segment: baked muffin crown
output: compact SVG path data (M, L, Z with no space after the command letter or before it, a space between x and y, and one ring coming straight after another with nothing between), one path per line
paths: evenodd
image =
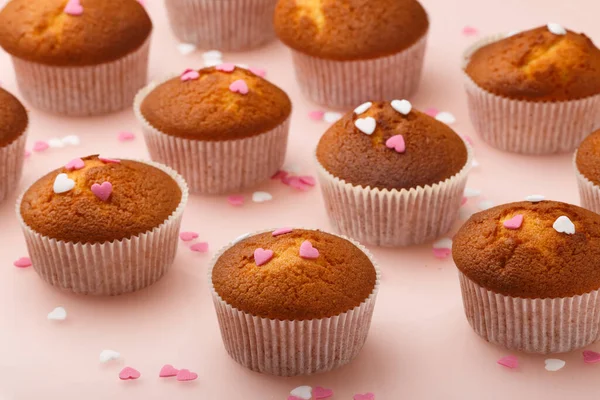
M600 130L597 130L584 139L577 150L576 159L576 165L579 172L589 180L597 185L600 185Z
M317 158L322 167L336 177L356 186L393 190L417 188L442 182L460 172L467 164L468 152L464 141L447 125L423 113L412 109L405 115L394 108L403 109L401 104L410 105L406 100L393 102L370 102L371 106L362 113L350 112L328 129L319 141L317 148ZM374 127L373 133L367 133Z
M574 205L552 201L544 201L539 203L521 202L501 205L473 215L453 238L453 257L457 266L469 279L489 290L508 296L526 298L556 298L580 295L600 288L600 215Z
M66 13L67 0L11 0L0 13L0 46L13 56L37 63L60 66L79 66L100 64L117 60L138 49L148 38L152 29L152 23L143 6L137 0L80 0L82 11L79 16Z
M0 89L0 147L7 146L24 133L28 126L28 115L26 110L19 100L9 92L1 88Z
M255 136L274 129L290 117L292 107L290 99L284 91L261 77L245 69L228 64L215 67L206 68L199 70L187 70L181 76L169 80L155 87L141 102L140 109L142 115L150 125L168 135L190 139L210 141L232 140Z
M516 34L480 48L471 55L465 71L478 86L492 93L509 98L532 101L562 101L579 99L600 94L600 51L587 36L568 31L563 34L553 33L545 26Z
M327 318L346 312L360 305L373 293L376 283L377 275L374 265L365 253L346 239L319 231L294 229L290 232L275 236L270 232L261 233L242 240L225 251L217 260L212 271L212 284L217 294L231 306L254 316L280 320L301 320ZM262 257L257 251L272 252L270 257ZM301 247L309 246L307 254L301 253Z
M274 21L276 33L285 44L298 51L320 58L338 60L370 59L394 54L411 46L426 34L429 24L427 15L421 4L414 0L280 0L276 8Z

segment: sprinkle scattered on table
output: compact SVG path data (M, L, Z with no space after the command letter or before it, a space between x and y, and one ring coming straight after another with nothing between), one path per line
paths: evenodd
M258 191L253 193L252 197L252 201L256 203L261 203L270 201L274 198L273 197L270 193L262 191Z
M190 250L196 252L204 253L208 252L209 248L209 244L206 242L200 242L193 244L190 248Z
M227 200L230 205L235 206L242 206L244 203L244 196L240 195L233 195L228 197L227 196Z
M64 307L60 306L58 307L57 307L53 310L47 315L48 320L58 321L62 321L66 319L67 315L66 309Z
M199 234L195 232L191 232L187 231L188 232L181 232L180 235L179 234L181 240L186 242L191 241L199 237Z
M546 359L545 362L545 368L546 370L551 372L555 372L561 369L565 366L566 362L564 360L558 359Z
M497 362L498 364L510 369L513 369L518 368L519 363L517 357L512 355L511 355L500 358Z
M600 362L600 353L593 351L589 350L585 350L582 354L583 354L583 358L585 363L588 364L594 364Z
M28 257L21 257L13 263L14 266L18 268L24 268L31 267L32 265L31 259Z
M120 357L120 353L116 351L108 349L104 350L102 350L100 354L99 359L101 363L106 363L110 361L119 359Z
M119 374L119 378L122 380L134 380L139 379L141 375L139 371L131 367L124 367Z

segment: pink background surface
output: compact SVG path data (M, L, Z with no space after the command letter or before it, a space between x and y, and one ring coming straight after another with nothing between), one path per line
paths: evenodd
M353 363L333 372L310 377L277 378L251 372L233 362L224 351L207 284L206 270L212 253L240 234L268 227L303 226L330 229L318 188L303 194L272 180L256 188L274 194L271 203L257 204L248 201L241 209L230 206L224 197L191 197L184 219L182 229L200 232L200 240L210 242L211 255L193 253L182 243L171 272L152 287L135 294L112 298L91 298L62 293L43 283L32 268L21 270L12 266L13 261L28 253L13 211L17 192L0 206L0 399L62 398L67 399L166 399L240 399L255 400L286 399L290 389L302 384L333 388L336 399L351 399L354 393L372 391L378 399L454 399L539 398L552 399L596 397L599 366L584 365L580 352L555 356L568 362L563 370L553 373L544 370L544 357L518 354L522 365L515 372L496 365L496 360L510 353L478 339L464 317L456 270L451 259L436 260L429 245L398 250L371 248L382 268L383 280L369 338L361 354ZM456 115L455 131L473 137L477 159L481 165L473 170L468 187L481 189L484 197L499 205L537 192L556 200L579 202L570 155L534 158L501 153L481 143L469 122L459 66L463 49L475 40L460 33L465 25L473 26L485 34L530 28L552 21L585 33L600 43L600 26L597 21L600 4L595 0L560 1L554 0L423 0L432 24L421 91L411 100L417 108L435 107ZM75 157L98 152L117 157L147 157L146 148L131 110L101 118L65 119L32 110L29 149L35 141L75 134L81 137L81 145L33 154L26 162L21 191L43 174ZM297 165L303 173L315 174L311 154L327 123L308 120L307 112L317 108L302 98L294 79L289 53L281 44L275 43L257 51L243 54L226 54L223 60L267 68L269 78L288 92L295 104L287 163ZM148 8L155 24L151 61L152 78L203 65L200 51L186 57L180 54L168 26L163 4L158 0L149 0ZM197 372L200 378L192 383L158 380L158 371L165 362ZM4 87L18 94L9 57L0 52L0 79ZM137 381L119 382L118 373L125 364L138 369L143 377ZM58 323L46 320L47 313L60 304L68 310L68 320ZM121 352L122 360L101 365L97 359L104 348ZM119 143L117 132L130 129L139 136L133 142ZM480 199L471 199L465 207L475 210ZM600 343L590 349L600 350Z

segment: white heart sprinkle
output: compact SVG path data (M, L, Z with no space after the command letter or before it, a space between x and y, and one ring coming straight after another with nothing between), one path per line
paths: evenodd
M244 234L239 236L231 242L233 243L231 244L235 244L247 238L252 234L250 233L246 233Z
M550 32L556 35L566 35L567 32L564 27L557 23L552 23L552 22L547 24L547 27Z
M448 125L452 124L456 122L456 119L454 115L449 112L440 112L436 115L435 119Z
M561 233L570 234L574 234L575 232L575 226L571 220L566 216L561 216L556 219L556 220L553 225L553 227L557 232Z
M330 123L334 123L341 119L342 118L342 114L337 112L325 112L323 116L323 120L326 122Z
M47 319L52 320L61 321L66 319L67 315L67 314L66 310L62 307L57 307L47 315Z
M477 189L470 188L466 187L464 191L464 196L467 197L477 197L481 195L481 190Z
M68 135L70 136L66 136L61 139L62 143L66 145L71 145L76 146L80 145L80 141L81 142L79 137L75 135Z
M205 60L213 60L217 59L221 60L223 56L222 52L221 52L217 50L213 50L205 52L202 54L202 58Z
M433 247L434 249L447 248L452 248L452 240L449 238L443 238L438 240L433 243Z
M545 196L541 195L538 195L534 194L535 195L530 195L525 197L525 201L528 201L534 203L540 202L544 200L545 200Z
M412 104L407 100L393 100L391 103L392 108L398 112L404 115L408 115L411 112L412 108Z
M358 106L354 111L354 113L358 115L363 113L367 111L372 105L372 102L366 102Z
M563 360L557 359L546 359L545 362L545 369L548 371L555 372L563 368L566 364L567 363Z
M299 398L305 400L310 400L312 397L312 388L309 386L301 386L294 389L290 392L291 395Z
M52 138L47 141L49 147L52 148L61 148L65 147L65 145L60 138Z
M467 207L461 207L459 210L459 219L462 220L468 220L474 213L474 211Z
M101 363L105 363L110 361L112 360L116 360L120 358L120 353L116 351L106 349L108 350L103 350L100 354L99 359Z
M367 117L365 118L359 118L355 121L354 125L362 132L368 135L372 135L376 128L376 120L372 117Z
M59 194L67 192L71 190L75 187L75 181L69 178L66 173L61 173L56 176L54 183L53 189L56 194Z
M522 31L514 30L509 32L506 35L506 37L510 37L515 35L521 32Z
M482 210L486 210L491 208L495 205L494 204L491 200L484 200L478 203L478 208Z
M259 191L253 193L252 198L253 202L260 203L266 202L272 200L273 198L271 194L267 192Z
M473 159L472 162L472 167L474 167L475 168L480 166L480 163L475 159Z
M192 53L196 50L196 46L193 44L185 43L181 43L176 46L181 55L188 55Z

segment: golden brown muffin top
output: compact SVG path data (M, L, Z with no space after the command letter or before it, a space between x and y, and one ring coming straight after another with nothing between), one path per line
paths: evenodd
M588 179L597 185L600 185L600 130L597 130L588 136L580 145L577 151L576 160L577 169Z
M11 0L0 13L0 45L9 53L19 58L38 63L59 66L79 66L101 64L119 59L136 50L146 41L152 31L152 23L143 6L137 0L79 0L84 12L80 15L71 15L64 12L68 0Z
M206 68L198 71L189 70L179 77L166 81L155 88L146 96L141 105L141 113L151 126L166 134L194 140L214 141L239 139L259 135L275 128L284 122L291 114L291 101L285 92L266 80L245 69L235 67L229 63L222 66ZM223 67L228 70L216 70ZM187 81L185 76L191 77Z
M358 115L354 112L350 112L328 129L319 141L317 149L317 159L328 172L352 185L383 189L409 189L439 183L455 175L465 167L468 157L467 149L464 142L451 128L429 116L413 109L406 115L396 111L389 102L375 102L367 111ZM363 133L356 125L358 119L373 118L376 122L376 130L370 135ZM405 143L405 151L401 153L387 146L389 139L401 135Z
M580 295L600 288L600 215L574 205L551 201L544 201L539 203L521 202L502 205L473 215L463 226L453 239L453 257L457 266L469 279L489 290L508 296L526 298L556 298ZM553 227L560 216L562 221L567 217L574 225L575 234L562 233L569 223L565 221L556 225L563 225L560 233ZM509 229L503 224L519 215L523 218L521 226L516 229Z
M230 305L246 313L265 318L283 320L301 320L327 318L346 312L358 306L370 296L376 284L376 270L367 255L352 243L337 236L319 231L295 229L290 232L274 237L272 232L262 233L245 239L237 243L223 253L216 262L212 272L212 283L219 296ZM300 257L300 248L306 240L319 252L317 258L308 259ZM273 252L272 258L258 267L254 254L257 248Z
M182 192L176 181L160 169L144 163L127 160L122 160L118 163L100 161L96 155L80 159L85 163L82 169L69 170L65 167L57 169L38 180L25 193L20 207L21 215L26 225L38 233L53 239L76 243L97 243L117 241L148 232L159 226L171 216L181 202ZM74 187L66 192L55 193L55 183L59 174L66 174L68 178L74 182ZM104 201L91 190L94 184L101 185L108 181L112 186L112 194Z
M477 85L488 91L498 95L514 99L533 101L561 101L579 99L594 95L600 94L600 51L587 36L569 31L564 35L556 35L545 26L516 34L483 47L475 52L466 66L466 72Z
M370 59L394 54L406 49L415 43L426 34L429 24L427 14L419 2L414 0L279 0L276 8L274 22L277 35L288 46L300 52L324 59L343 60Z
M6 90L0 88L0 147L7 146L24 133L28 125L28 115L26 110L19 100Z

